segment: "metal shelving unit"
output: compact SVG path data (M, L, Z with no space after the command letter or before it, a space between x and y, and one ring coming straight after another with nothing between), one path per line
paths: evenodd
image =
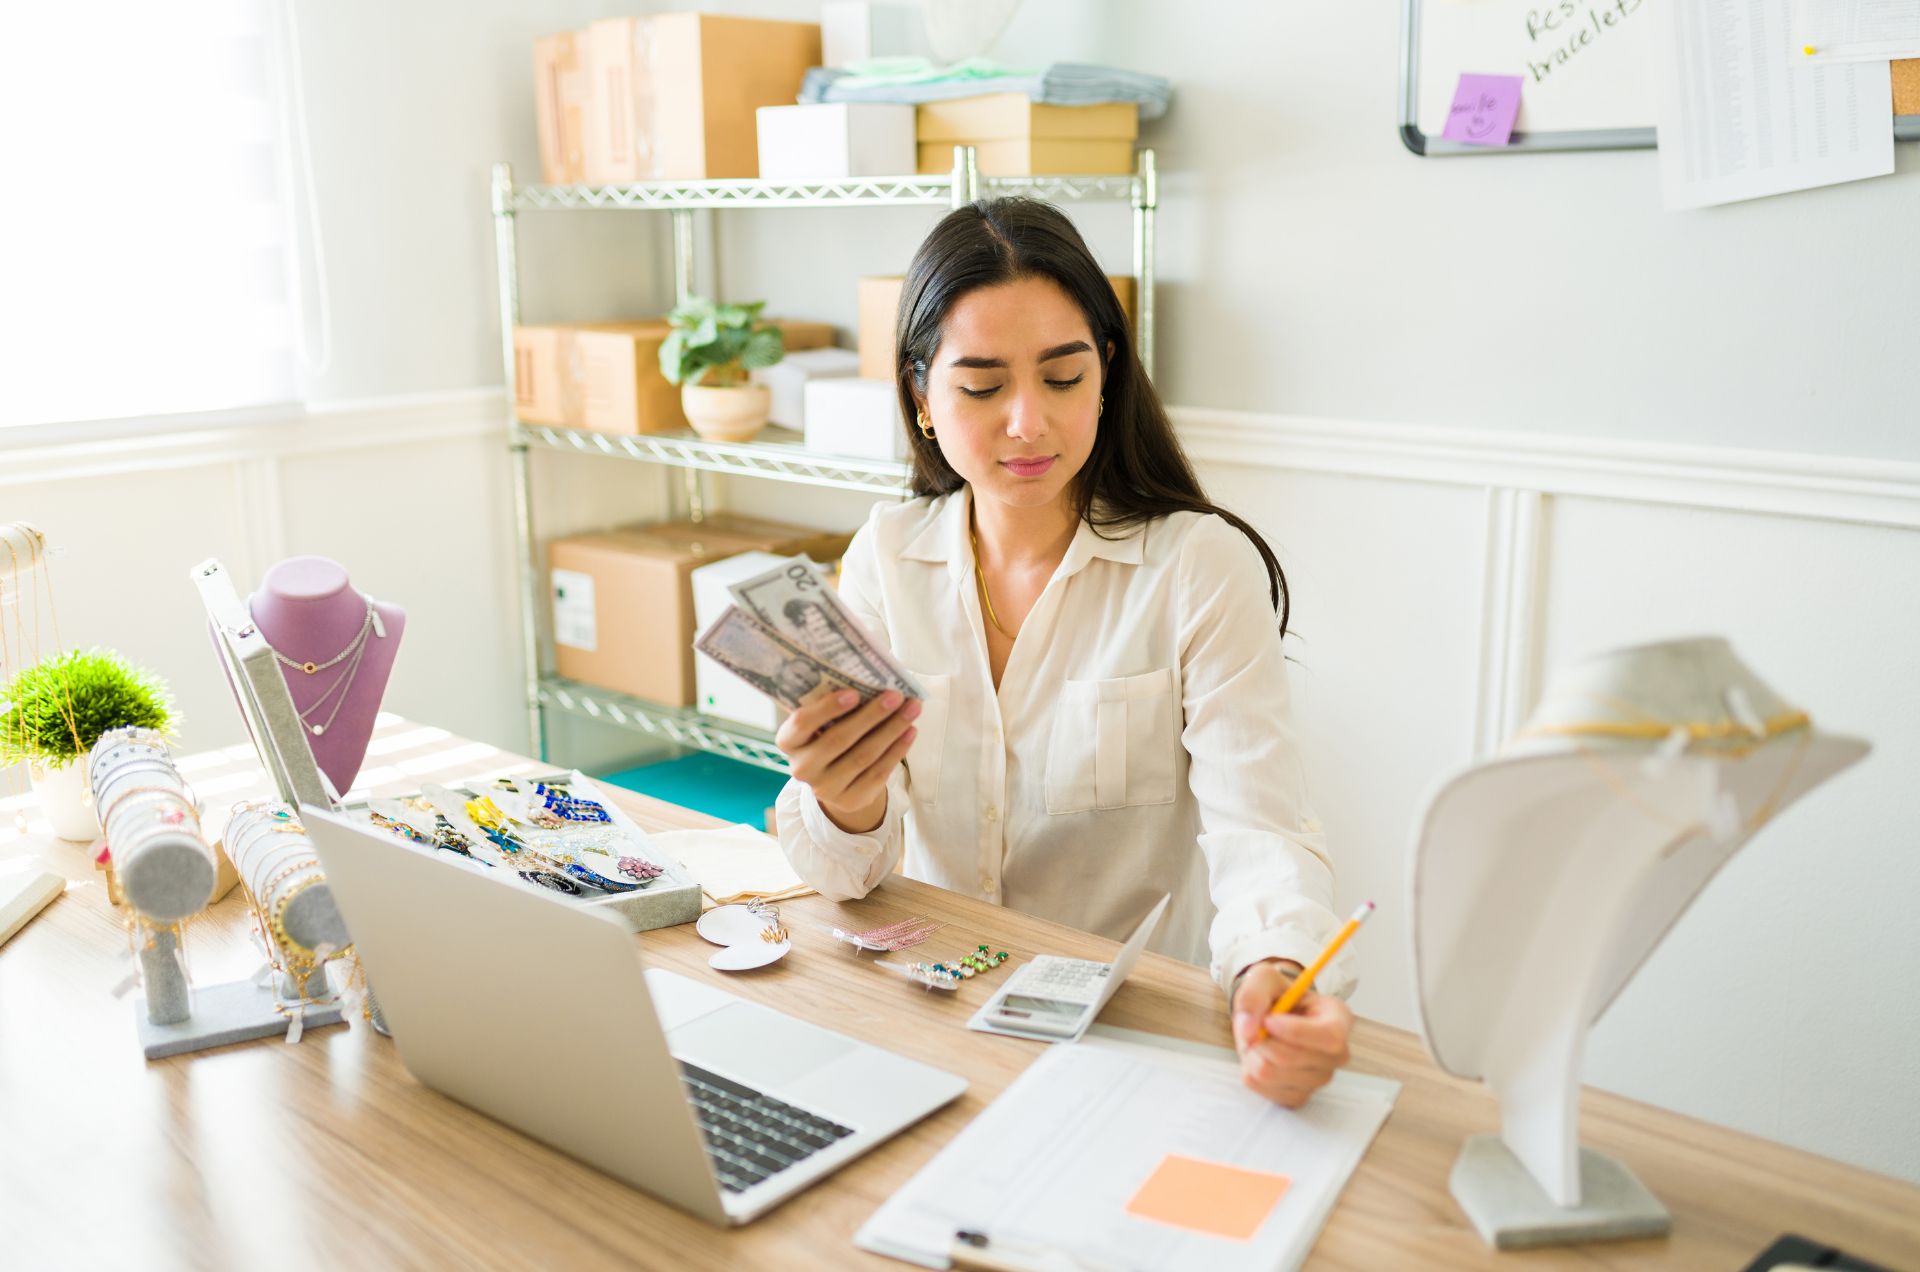
M548 759L545 712L551 708L782 772L788 767L769 735L687 709L667 707L548 674L539 618L541 564L535 557L531 452L536 448L611 457L682 470L690 515L704 515L703 473L755 477L896 498L911 493L905 464L815 453L793 442L715 443L690 434L621 435L529 424L513 417L509 404L508 437L513 475L526 698L533 753ZM905 205L956 208L983 197L1023 194L1065 204L1126 200L1132 207L1132 263L1137 291L1135 335L1140 361L1151 375L1154 364L1154 274L1157 179L1154 151L1141 149L1132 175L982 178L972 147L955 147L953 168L948 175L809 181L728 180L595 186L515 185L509 164L495 164L491 178L507 401L514 402L513 332L520 314L516 216L523 211L586 210L667 211L673 220L675 296L688 296L694 267L694 212L703 209Z
M621 458L703 472L760 477L821 487L884 495L903 496L910 493L908 464L812 452L796 442L719 443L703 439L692 433L625 435L517 423L514 432L515 443Z

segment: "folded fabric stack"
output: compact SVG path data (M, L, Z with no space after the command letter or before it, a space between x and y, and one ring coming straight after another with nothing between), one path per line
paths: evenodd
M1055 63L1043 68L1016 68L977 58L939 67L925 58L878 58L843 68L813 68L807 71L799 97L801 103L884 102L913 104L1001 93L1022 93L1036 103L1071 106L1113 102L1137 103L1143 121L1161 117L1168 107L1172 86L1165 78L1125 69L1073 63Z

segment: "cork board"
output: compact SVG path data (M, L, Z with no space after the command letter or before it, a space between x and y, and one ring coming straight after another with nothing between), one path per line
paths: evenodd
M1908 59L1891 62L1893 93L1893 113L1897 116L1907 116L1920 115L1920 59Z

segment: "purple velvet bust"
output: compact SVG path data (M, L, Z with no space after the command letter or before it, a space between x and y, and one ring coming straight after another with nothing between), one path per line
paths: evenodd
M405 624L405 612L394 605L378 603L351 587L345 568L328 558L301 555L272 566L247 604L255 622L277 655L316 762L338 793L345 794L360 771Z

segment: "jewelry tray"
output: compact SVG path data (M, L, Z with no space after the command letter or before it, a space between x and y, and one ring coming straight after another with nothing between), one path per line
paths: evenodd
M531 774L513 774L511 780L526 787L535 782L564 783L576 794L595 801L607 811L612 824L630 841L628 850L660 867L663 872L646 886L628 893L604 894L590 890L582 896L564 898L575 904L616 915L635 933L697 921L702 909L702 889L678 860L652 846L648 837L594 781L579 771L555 771ZM458 783L449 783L447 789L461 796L479 798L495 788L493 778L471 778ZM344 812L380 835L393 835L369 820L373 799L358 799L345 803ZM471 839L475 829L463 817L449 819ZM502 886L534 886L504 876ZM383 797L401 800L424 797L420 791L405 796ZM485 873L500 873L503 867Z

